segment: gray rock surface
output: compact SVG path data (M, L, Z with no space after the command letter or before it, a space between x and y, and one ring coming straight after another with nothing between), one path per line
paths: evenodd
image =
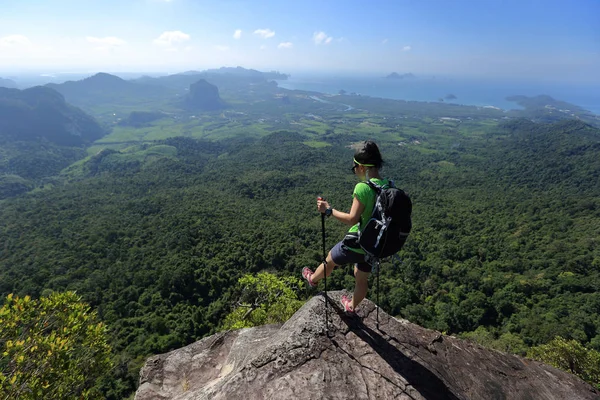
M219 333L175 351L149 358L140 373L140 383L135 400L165 399L174 400L228 399L449 399L552 399L579 400L600 398L600 392L576 377L538 362L486 349L478 345L423 328L404 320L398 320L379 310L379 330L376 323L375 304L367 300L362 303L357 316L352 317L344 314L338 302L342 292L329 292L329 334L325 329L324 295L314 296L287 323Z

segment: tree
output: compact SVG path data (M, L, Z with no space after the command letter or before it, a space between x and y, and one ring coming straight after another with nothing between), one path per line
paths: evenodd
M239 279L238 286L241 292L240 298L235 309L225 318L224 329L239 329L273 323L281 323L286 321L305 303L299 299L297 292L303 283L296 277L278 277L272 273L262 272L254 276L250 274L245 275Z
M90 399L103 397L94 388L97 378L108 372L111 367L111 349L107 342L105 325L97 322L96 313L73 292L53 293L34 301L28 296L21 298L8 295L0 311L0 399Z
M534 347L528 351L527 356L576 375L599 388L600 386L600 352L592 349L585 348L582 344L575 340L567 340L559 336L546 344Z

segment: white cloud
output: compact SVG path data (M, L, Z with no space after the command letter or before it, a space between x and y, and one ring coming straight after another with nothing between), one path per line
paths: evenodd
M260 50L264 50L268 47L265 45L261 45L260 48Z
M402 50L405 51L409 51L413 48L412 47L407 45L408 46L404 46Z
M230 48L227 46L220 45L217 45L213 47L219 51L228 51Z
M254 31L254 34L261 36L263 38L270 38L274 36L275 34L275 32L269 29L258 29Z
M332 42L333 38L329 36L325 33L325 32L322 31L318 32L314 32L313 36L313 40L317 45L328 44Z
M96 45L96 50L108 50L122 46L126 44L125 40L115 37L108 37L100 38L88 36L86 39L89 43Z
M4 36L5 37L0 37L0 47L28 47L32 45L31 41L27 37L23 35L15 34Z
M239 39L241 38L242 30L240 29L236 29L233 35L234 40L235 39Z
M191 38L189 35L181 31L165 31L156 39L154 41L155 44L161 46L166 46L171 47L176 44L187 41Z
M291 42L282 42L276 47L280 48L284 48L288 49L293 47L293 43Z

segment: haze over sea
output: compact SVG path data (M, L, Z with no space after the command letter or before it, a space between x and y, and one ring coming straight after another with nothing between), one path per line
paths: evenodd
M556 99L568 102L600 115L600 84L568 83L552 82L505 80L500 79L439 76L419 76L415 78L395 79L387 79L382 76L340 76L315 73L296 73L284 81L278 81L279 86L286 89L313 91L329 94L338 94L340 90L345 90L348 94L353 93L368 96L410 101L419 101L436 102L450 94L456 96L455 100L444 99L444 102L478 106L492 106L507 110L522 108L517 104L506 100L507 96L520 95L531 96L548 95Z

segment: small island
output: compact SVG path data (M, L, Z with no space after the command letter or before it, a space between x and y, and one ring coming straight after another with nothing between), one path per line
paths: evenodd
M386 76L385 78L388 79L412 79L416 78L414 74L410 73L399 74L396 72L392 72L392 73Z
M445 97L446 100L456 100L457 98L457 96L453 94L447 94Z

